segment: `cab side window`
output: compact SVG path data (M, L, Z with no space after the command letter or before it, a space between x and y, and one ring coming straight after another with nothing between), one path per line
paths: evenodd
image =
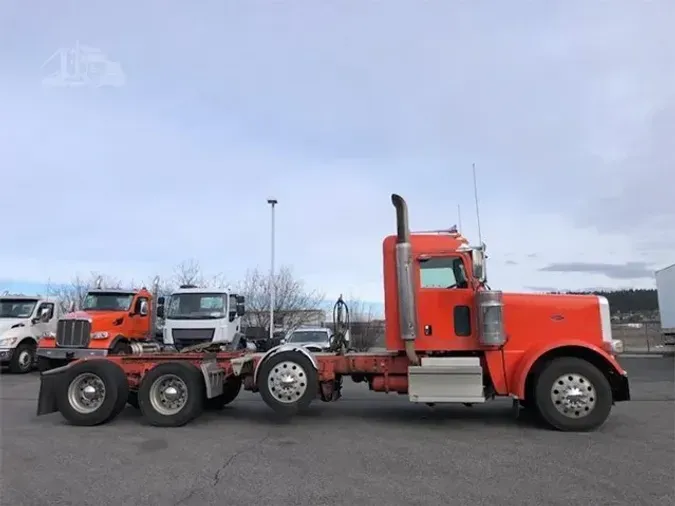
M228 307L229 315L229 322L233 322L236 317L236 313L233 317L232 312L236 310L236 306L237 302L236 295L230 295L229 298L229 309Z
M141 305L144 300L147 303L149 303L149 299L146 297L139 297L136 301L134 308L134 311L137 315L140 314Z
M38 309L37 314L39 317L44 309L48 309L48 321L50 321L54 316L54 307L55 309L54 303L42 303Z
M468 288L465 268L461 258L456 256L450 257L435 257L422 260L420 264L420 280L421 288L447 289Z

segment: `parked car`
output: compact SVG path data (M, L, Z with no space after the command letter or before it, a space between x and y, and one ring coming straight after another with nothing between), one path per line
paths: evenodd
M288 332L282 341L283 343L300 345L311 351L319 352L326 351L330 348L331 334L331 330L328 328L318 327L316 328L299 328Z

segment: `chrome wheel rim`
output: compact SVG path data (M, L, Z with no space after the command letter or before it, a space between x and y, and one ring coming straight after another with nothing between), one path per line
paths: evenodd
M71 407L80 414L90 414L99 409L105 400L106 388L102 379L98 376L92 373L82 373L75 378L70 384L68 390L68 400Z
M30 367L32 363L32 356L30 352L26 350L21 350L18 357L18 364L21 369L24 370Z
M296 363L291 361L284 361L274 366L268 376L268 381L269 391L276 401L286 404L297 402L304 394L307 390L307 374L303 367Z
M554 383L550 393L552 401L557 411L567 417L576 419L585 417L593 411L597 401L597 392L591 381L583 375L576 373L569 373L560 376Z
M188 390L187 385L179 376L172 374L165 374L156 379L151 386L149 394L149 399L152 406L155 411L165 416L171 416L180 412L186 405L188 398Z

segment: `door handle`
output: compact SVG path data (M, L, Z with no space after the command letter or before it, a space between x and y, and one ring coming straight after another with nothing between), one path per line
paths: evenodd
M423 331L424 329L424 334L425 336L429 336L432 335L432 326L427 324L427 325L424 326Z

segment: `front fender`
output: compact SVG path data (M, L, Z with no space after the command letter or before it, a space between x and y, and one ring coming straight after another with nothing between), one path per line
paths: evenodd
M625 374L623 369L613 356L599 347L584 341L573 340L555 343L549 343L545 345L528 350L521 358L513 372L509 378L509 387L510 393L514 395L519 399L524 399L526 394L525 390L527 377L532 368L539 359L546 354L566 348L582 348L596 354L601 357L613 367L619 375Z
M318 371L318 363L315 356L304 347L291 344L282 344L268 350L258 362L254 372L254 384L257 384L257 379L260 367L265 360L279 352L290 351L298 351L307 357L311 362L314 368Z

